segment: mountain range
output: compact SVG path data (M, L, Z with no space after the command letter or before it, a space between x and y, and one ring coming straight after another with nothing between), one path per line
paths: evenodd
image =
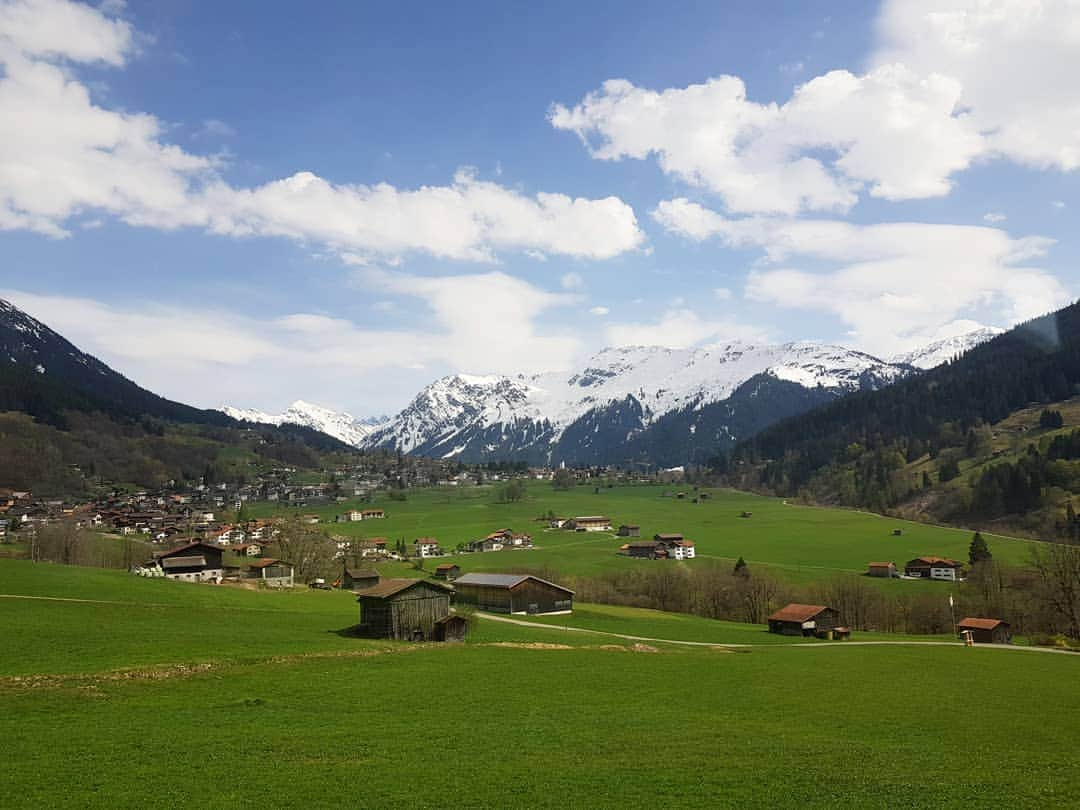
M594 355L579 371L512 376L450 375L429 384L395 417L361 420L300 401L279 416L225 406L224 411L234 418L276 424L291 422L311 426L361 448L379 448L464 461L521 460L543 464L666 463L701 462L771 424L855 391L874 390L947 360L994 336L999 330L981 328L963 336L940 341L888 361L844 347L806 342L775 345L732 342L682 350L648 345L608 348Z

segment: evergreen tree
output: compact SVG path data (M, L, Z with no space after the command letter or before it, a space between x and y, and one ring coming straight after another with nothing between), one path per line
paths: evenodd
M735 576L748 577L750 573L748 565L743 557L740 556L734 566L733 573Z
M977 530L974 534L969 547L969 563L973 566L982 562L988 562L992 560L992 555L983 536Z

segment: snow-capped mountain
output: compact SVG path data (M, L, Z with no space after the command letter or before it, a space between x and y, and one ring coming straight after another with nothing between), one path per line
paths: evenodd
M553 373L519 377L452 375L428 385L402 412L369 435L364 445L473 461L518 457L538 462L599 463L625 460L628 450L656 459L661 433L678 432L710 454L716 452L717 442L732 441L761 427L761 414L783 418L850 391L882 387L911 370L844 347L807 343L764 345L734 342L690 349L636 346L605 349L591 358L583 369L573 374ZM684 445L668 437L663 440L672 448ZM688 460L675 455L673 462ZM666 449L660 455L672 458Z
M301 400L296 400L283 413L275 415L252 409L244 409L227 406L220 408L224 413L237 420L274 425L291 424L312 428L356 447L362 446L373 430L387 422L390 417L378 417L358 419L347 413L339 412Z
M916 350L889 358L892 363L909 365L922 370L928 370L951 360L958 356L1006 331L996 327L981 327L964 334L934 341Z

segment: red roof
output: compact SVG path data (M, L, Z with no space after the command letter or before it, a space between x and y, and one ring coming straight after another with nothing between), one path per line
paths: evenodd
M993 630L1002 625L1009 627L1008 622L996 619L980 618L973 618L969 617L962 620L957 627L961 628L987 630Z
M922 556L911 561L912 563L916 563L920 562L929 565L943 564L949 567L960 567L963 565L955 560L934 556Z
M811 620L824 611L828 609L828 606L792 603L770 615L767 620L772 621L803 622Z

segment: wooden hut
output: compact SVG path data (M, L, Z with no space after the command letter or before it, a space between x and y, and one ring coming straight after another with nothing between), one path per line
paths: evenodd
M768 619L769 632L787 635L810 636L831 631L841 624L838 610L827 606L792 603L770 615Z
M416 579L387 579L374 586L356 593L360 612L360 619L356 630L359 635L370 638L383 638L416 641L436 640L438 633L436 629L438 622L449 615L450 597L453 589L440 583Z
M446 617L437 621L435 627L435 636L434 640L445 642L463 641L466 635L468 623L464 617L457 615L451 614Z
M436 566L434 573L434 577L438 579L445 579L450 580L460 576L461 570L457 564L449 563L444 563Z
M872 562L868 563L867 575L872 577L889 578L897 577L897 569L894 562L889 561L887 562Z
M1005 644L1011 641L1010 627L1009 623L999 619L967 617L957 624L958 631L962 634L969 632L973 642L978 643L990 643Z
M456 601L461 604L470 604L488 612L537 614L550 613L569 613L572 609L573 591L567 588L531 575L467 573L455 581Z
M342 588L349 590L363 590L379 584L380 576L377 571L370 569L357 569L346 566L343 571L341 582Z
M622 524L618 530L618 536L623 537L640 537L640 526L631 524Z

